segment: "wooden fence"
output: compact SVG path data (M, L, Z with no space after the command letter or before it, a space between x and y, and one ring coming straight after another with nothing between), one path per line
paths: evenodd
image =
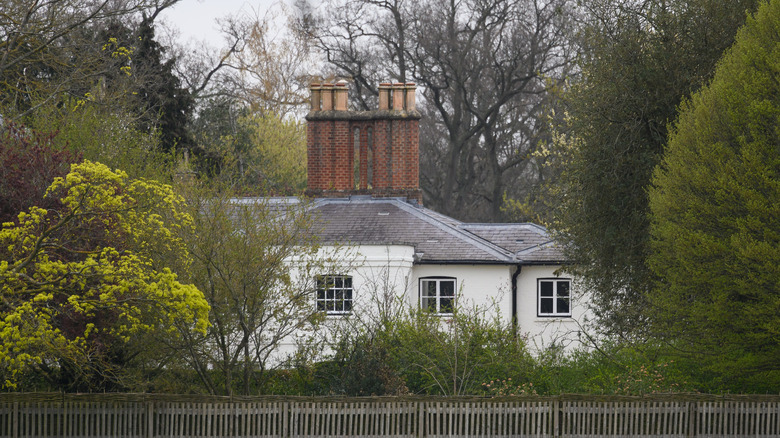
M205 437L477 437L592 437L621 436L644 437L780 437L780 396L736 396L672 395L637 397L564 395L555 397L510 397L504 398L420 397L320 398L292 397L224 397L139 394L94 394L0 393L0 437Z

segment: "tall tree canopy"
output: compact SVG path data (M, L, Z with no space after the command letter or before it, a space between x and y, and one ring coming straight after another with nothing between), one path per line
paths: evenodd
M147 131L158 130L160 137L160 147L167 152L175 148L189 148L193 146L187 126L194 103L189 91L181 85L181 81L174 73L175 58L163 59L165 48L156 41L153 21L145 16L135 34L138 43L133 54L132 67L140 78L134 91L137 101L134 109L139 112L141 127Z
M780 386L780 254L780 78L780 0L764 3L739 33L733 46L719 64L712 83L684 104L679 118L671 133L661 166L656 171L649 195L652 214L652 250L650 265L659 280L652 294L652 303L657 305L658 329L666 332L683 351L693 352L717 371L726 371L726 385L743 390L777 391Z
M102 68L106 65L100 62L100 46L108 41L97 41L89 35L88 29L101 26L113 20L131 20L142 13L154 16L178 0L132 0L119 2L107 0L55 0L43 2L35 1L1 0L0 6L0 66L0 105L6 118L18 118L35 111L38 106L60 100L64 93L81 88L86 84L94 84L98 77L107 72Z
M658 164L667 136L667 124L673 121L679 102L710 79L717 60L732 43L737 30L744 22L745 13L754 7L756 0L723 1L717 0L630 1L618 0L587 1L588 23L584 29L580 56L581 78L567 95L569 114L566 138L572 141L571 156L559 185L555 230L568 249L574 270L584 277L593 293L592 307L602 330L625 334L645 327L646 304L645 295L651 283L651 275L646 266L649 236L649 210L646 192L654 167Z

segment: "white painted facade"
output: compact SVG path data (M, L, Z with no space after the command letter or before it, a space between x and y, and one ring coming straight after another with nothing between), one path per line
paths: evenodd
M581 346L581 329L580 324L584 324L587 315L586 298L585 293L574 278L567 275L559 275L560 266L538 265L523 266L517 280L517 294L518 298L517 319L519 333L527 336L529 348L538 351L556 344L568 350ZM570 279L572 286L571 317L556 317L542 316L538 315L539 285L539 279Z
M504 324L513 320L513 291L516 295L515 308L518 334L526 338L529 351L537 353L553 345L569 350L581 346L580 324L587 315L583 293L570 277L558 275L560 265L521 265L513 289L511 281L519 266L507 264L447 264L415 263L414 247L405 245L360 245L345 251L350 256L345 263L349 268L336 272L324 273L350 276L352 281L354 305L350 314L329 315L324 326L319 331L319 335L331 337L333 329L343 329L343 324L355 324L355 320L368 321L377 317L381 311L397 313L420 306L421 279L432 278L450 278L456 281L456 304L462 308L472 309L476 308L498 316ZM546 279L567 279L572 280L571 316L564 317L539 316L539 281ZM328 255L338 251L334 248L326 247L321 250ZM295 347L289 342L283 350L289 354ZM317 306L312 297L312 306Z

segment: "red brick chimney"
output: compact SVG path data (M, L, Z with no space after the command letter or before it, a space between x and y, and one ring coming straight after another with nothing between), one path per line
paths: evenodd
M419 123L420 115L415 108L415 83L383 83L379 85L379 109L371 111L351 111L347 110L348 90L345 80L334 84L311 84L311 109L307 116L308 178L307 195L313 197L343 197L355 194L365 194L377 197L405 197L423 202L419 185Z

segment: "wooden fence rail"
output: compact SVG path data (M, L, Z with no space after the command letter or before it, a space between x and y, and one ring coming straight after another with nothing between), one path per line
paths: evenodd
M636 397L566 395L554 397L508 397L504 398L428 397L309 398L303 397L225 397L137 394L0 393L0 437L26 438L63 437L105 438L110 437L390 437L636 437L780 437L780 396L712 396L688 394Z

